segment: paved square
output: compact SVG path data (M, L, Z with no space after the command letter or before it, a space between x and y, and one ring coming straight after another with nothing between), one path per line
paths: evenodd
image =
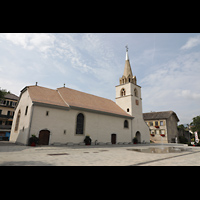
M173 153L149 153L137 152L129 149L144 148L155 147L159 147L160 145L149 144L127 145L85 146L73 145L75 146L42 146L34 147L17 145L9 142L0 141L0 166L178 166L187 165L191 166L195 165L200 166L200 148L196 147L190 147L184 146L184 148L190 148L190 151L181 152ZM181 146L174 144L167 144L163 146L166 146Z

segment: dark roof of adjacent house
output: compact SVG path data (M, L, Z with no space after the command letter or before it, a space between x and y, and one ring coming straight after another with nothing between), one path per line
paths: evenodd
M6 99L10 99L18 101L19 99L19 97L14 94L10 93L8 93L3 97Z
M178 122L179 120L179 119L175 112L173 111L163 111L161 112L155 112L143 113L143 116L144 120L150 120L167 119L172 115L174 115L176 118Z
M51 89L39 86L26 86L21 92L23 93L27 88L33 102L36 102L44 104L54 105L63 107L68 108L80 108L98 112L117 115L125 117L133 118L132 116L127 113L120 107L114 102L112 100L100 97L79 91L65 87L59 88L56 90Z

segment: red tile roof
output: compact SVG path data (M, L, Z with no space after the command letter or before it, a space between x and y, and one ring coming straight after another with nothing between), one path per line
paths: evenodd
M28 91L31 98L33 102L37 102L42 103L54 105L68 107L64 101L62 99L57 91L52 89L47 88L39 86L28 86Z
M67 107L71 107L82 108L99 112L97 111L113 114L132 118L132 116L128 114L114 102L112 100L100 97L79 91L65 87L59 88L56 90L51 89L39 86L27 86L30 96L33 102L37 102L42 103L54 105Z

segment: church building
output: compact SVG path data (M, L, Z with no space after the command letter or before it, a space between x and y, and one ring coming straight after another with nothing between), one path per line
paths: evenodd
M128 49L127 47L125 65L123 76L119 80L119 85L116 86L116 103L112 100L100 97L79 91L65 87L54 89L47 88L36 85L32 86L27 86L21 90L20 98L16 108L11 131L10 141L26 145L28 145L28 141L31 135L36 135L39 139L39 144L44 145L52 145L57 143L64 144L79 144L83 143L85 136L89 135L92 140L92 144L123 144L132 143L133 138L137 137L139 143L150 143L150 138L149 129L143 118L142 108L141 87L137 83L136 76L133 76L128 54Z

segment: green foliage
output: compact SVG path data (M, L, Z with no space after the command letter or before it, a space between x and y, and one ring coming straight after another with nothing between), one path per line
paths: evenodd
M185 130L185 128L183 124L179 124L181 125L177 126L178 130Z
M91 141L92 141L90 137L91 136L86 136L84 140L85 145L91 145Z
M39 142L39 138L34 135L32 135L29 139L29 146L34 142L36 144L40 143Z
M3 89L0 89L0 100L3 100L6 94L11 92L8 91L7 93L7 90Z
M137 144L138 142L138 140L135 136L133 139L133 143Z
M195 117L193 118L193 122L189 125L191 125L191 129L193 133L194 132L197 131L199 136L200 132L200 116Z

